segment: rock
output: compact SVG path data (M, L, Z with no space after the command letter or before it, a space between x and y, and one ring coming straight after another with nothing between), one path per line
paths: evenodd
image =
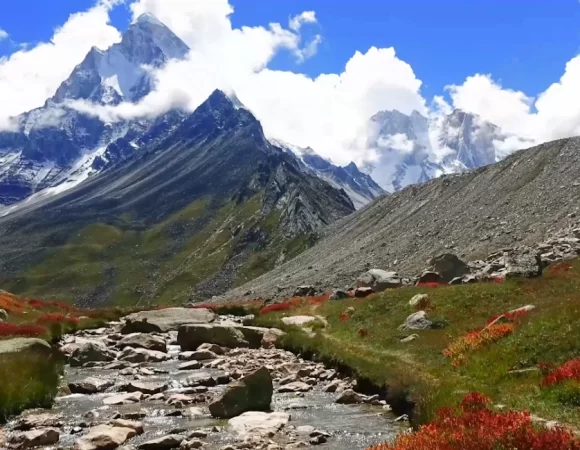
M133 381L124 387L127 392L141 392L144 394L152 395L166 391L168 389L168 385L166 383L158 382L147 382Z
M7 321L9 316L8 317L8 313L3 309L0 309L0 321Z
M323 444L327 442L327 438L323 435L319 435L314 437L308 442L312 445L319 445Z
M130 420L122 419L115 419L110 422L110 423L113 427L117 427L133 429L137 434L138 435L143 434L144 431L143 424L140 422Z
M358 287L354 292L354 296L357 298L365 298L369 296L374 292L372 288L370 287Z
M138 448L142 450L167 450L177 448L179 448L181 444L185 439L182 435L172 434L155 439L146 442L139 445Z
M347 292L343 290L339 289L335 289L332 293L329 299L332 300L338 300L350 298Z
M351 389L347 389L341 393L339 397L337 398L336 403L343 404L357 404L366 402L366 397L362 395L357 393Z
M447 254L442 254L431 259L429 263L431 266L430 270L440 275L440 276L445 284L457 277L462 277L470 272L469 266L455 255L454 254L446 253Z
M280 338L286 335L286 333L276 328L272 328L267 330L263 335L262 339L260 343L263 348L267 349L271 349L275 348Z
M103 403L106 405L121 405L137 403L141 401L143 394L140 392L134 392L132 393L128 393L110 396L103 399Z
M19 353L26 352L33 353L48 357L53 356L53 351L50 345L45 341L41 339L31 338L13 338L15 339L0 340L0 355L6 355L14 353Z
M166 342L163 338L149 334L143 333L134 333L126 336L117 342L117 347L122 349L126 347L141 348L157 351L163 352L167 352Z
M244 340L248 341L250 347L255 349L260 348L264 335L272 330L277 330L273 332L278 332L283 333L281 330L250 326L241 326L243 327L238 327L244 336Z
M90 341L88 342L84 342L74 349L71 355L70 362L71 366L81 366L89 362L104 362L111 361L115 359L116 354L108 349L105 343L100 341Z
M18 430L26 431L37 428L62 428L63 424L61 416L49 414L29 414L29 415L19 418L14 428Z
M243 378L230 384L219 398L209 405L209 409L212 416L220 418L230 418L248 411L267 411L270 407L273 391L272 379L268 370L263 367Z
M107 380L91 377L90 377L78 382L72 382L68 384L68 389L69 387L71 393L86 394L94 394L98 393L103 392L110 387L114 385L114 381Z
M229 430L239 435L247 435L252 433L256 433L262 435L272 435L278 432L287 425L290 419L290 414L279 412L268 413L251 411L253 412L246 412L229 420L228 425Z
M82 437L75 443L74 450L106 450L115 449L130 439L138 434L136 430L126 427L120 427L108 425L99 425L89 430L89 433Z
M125 317L125 322L121 329L121 334L163 332L178 330L180 326L192 324L205 324L213 322L216 318L216 314L207 309L197 308L166 308L166 309L138 312Z
M230 348L249 347L249 343L245 339L239 327L207 324L200 325L184 325L180 327L179 326L177 340L179 344L184 351L197 349L200 345L205 343L214 344L224 347Z
M411 299L408 304L412 307L416 307L419 305L426 305L430 297L426 294L418 294L411 298Z
M199 369L204 365L198 361L197 360L193 361L187 362L178 366L178 370L195 370Z
M415 313L408 316L404 324L400 325L398 329L402 331L407 330L422 330L431 329L434 323L426 318L426 311L419 311Z
M162 352L140 348L125 347L122 351L119 356L120 360L136 363L147 362L160 362L164 361L168 359L168 355Z
M463 277L455 277L447 284L452 285L459 285L463 284Z
M440 284L444 283L444 279L437 273L432 271L424 271L420 276L418 280L417 279L417 284L434 283Z
M542 273L541 255L534 250L529 248L524 248L510 253L506 252L503 257L503 263L506 269L505 274L505 278L516 278L520 277L527 278L539 277Z
M341 387L342 383L340 380L334 380L326 386L323 390L324 392L333 393L337 391L340 385Z
M284 325L291 326L297 326L301 327L305 325L309 324L318 320L316 317L303 315L301 316L297 316L283 317L281 320Z
M198 350L194 352L193 352L191 356L191 359L199 361L205 361L214 359L218 358L218 355L211 351L207 350Z
M302 285L304 286L299 286L295 289L294 294L295 297L299 297L316 296L318 292L316 288L314 286L306 285Z
M414 340L419 338L419 335L415 334L410 335L400 340L401 343L406 343L411 342Z
M225 350L221 347L215 344L207 343L205 343L200 345L197 349L197 351L207 350L217 355L223 355L225 354ZM192 359L196 359L198 358L194 358Z
M402 287L402 280L397 272L391 272L379 269L370 269L359 277L356 282L357 287L370 287L376 292L382 292L387 289Z
M312 390L312 386L306 383L298 381L296 381L284 385L278 388L278 392L280 393L303 392L307 392L311 390Z
M536 307L535 305L527 305L522 307L514 309L508 312L510 314L514 314L526 312L529 312L537 308Z
M14 447L22 449L27 448L31 448L56 444L60 438L60 432L53 428L43 428L24 432L14 435L10 440L10 442Z

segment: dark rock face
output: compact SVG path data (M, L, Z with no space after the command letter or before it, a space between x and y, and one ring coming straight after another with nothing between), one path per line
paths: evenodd
M268 370L264 366L256 371L238 381L231 383L221 397L209 405L209 410L213 417L222 418L229 418L237 416L247 411L269 411L273 392L273 388L272 379Z
M456 255L447 253L431 258L430 265L432 266L432 270L440 275L444 282L449 282L457 277L461 277L471 272L467 264L459 259Z

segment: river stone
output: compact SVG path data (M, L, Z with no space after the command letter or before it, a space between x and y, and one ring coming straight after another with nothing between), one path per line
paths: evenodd
M62 417L57 415L48 414L30 414L19 419L14 428L18 430L26 431L37 428L62 428L63 424Z
M221 347L220 346L215 344L205 343L206 344L201 344L197 349L197 351L206 350L208 350L212 352L217 355L223 355L225 354L225 350Z
M364 403L367 397L357 393L351 389L347 389L340 394L335 403L344 404L355 404Z
M312 386L306 383L300 381L296 381L294 382L288 383L278 388L278 392L281 393L307 392L311 390L312 390Z
M432 322L426 318L426 311L419 311L415 313L408 316L404 324L403 324L397 328L401 331L408 330L424 330L432 328L433 322Z
M239 327L239 329L242 333L246 341L248 341L250 348L256 349L261 347L263 338L271 329L263 327L245 326Z
M397 272L387 271L380 269L370 269L359 277L356 283L358 287L370 287L376 292L381 292L387 289L402 287L402 282L401 278Z
M136 403L140 402L143 396L142 392L135 392L131 393L127 393L116 395L110 396L102 400L105 405L123 405Z
M196 360L192 361L190 361L185 363L178 366L178 370L196 370L201 368L202 367L202 363Z
M139 445L138 448L142 450L167 450L176 448L180 447L181 443L185 440L184 436L173 434L154 439L146 442Z
M87 341L89 342L84 342L74 349L71 355L70 360L71 366L81 366L89 362L105 362L115 360L115 353L109 350L104 342L100 341Z
M273 385L271 376L266 366L261 368L243 378L228 385L225 391L219 398L209 405L210 412L213 417L222 418L230 418L248 411L266 411L270 409L273 392Z
M110 422L110 423L113 427L117 427L128 428L132 429L139 435L143 433L144 431L143 424L140 422L124 419L115 419Z
M98 393L103 392L109 387L113 386L114 382L107 380L91 377L82 380L77 382L72 382L68 384L71 393L76 394L94 394Z
M122 349L126 347L141 348L145 348L145 349L163 352L167 352L166 341L161 337L145 333L134 333L126 336L116 343L117 347Z
M157 351L144 349L145 348L138 348L126 347L119 356L119 360L127 361L135 363L146 362L160 362L164 361L168 359L168 355L165 353Z
M36 429L17 434L10 439L10 443L16 448L22 449L25 448L31 448L56 444L60 438L60 432L53 428L43 428L41 429Z
M164 333L170 331L176 331L180 326L190 324L205 324L213 322L216 318L216 314L208 309L198 308L167 308L162 310L145 311L132 314L125 317L125 322L121 329L122 334L159 332Z
M109 450L117 448L131 438L137 435L137 431L132 428L107 425L100 425L90 429L86 435L77 440L74 446L74 450Z
M198 350L194 352L193 351L190 357L192 360L203 361L211 360L219 358L217 354L209 350Z
M450 253L444 253L433 258L428 262L431 266L430 270L439 274L445 283L448 283L456 277L461 277L470 273L470 270L469 266L455 255Z
M0 355L6 355L14 353L28 352L48 356L52 355L52 348L47 342L41 339L31 338L13 338L15 339L0 340Z
M264 349L271 349L275 348L280 338L287 334L278 328L267 329L267 330L262 337L260 344Z
M196 350L200 345L205 343L214 344L224 347L230 348L249 347L249 343L245 339L243 334L238 327L230 326L207 324L200 324L196 325L184 325L179 327L178 332L177 341L183 351L192 350Z
M124 387L127 392L142 392L143 394L152 395L160 393L165 391L168 389L168 385L166 383L158 382L149 382L133 381L124 386Z
M239 435L246 435L252 433L267 435L271 435L278 432L287 425L290 420L290 415L282 412L275 412L270 413L253 411L247 412L233 418L228 421L228 430Z

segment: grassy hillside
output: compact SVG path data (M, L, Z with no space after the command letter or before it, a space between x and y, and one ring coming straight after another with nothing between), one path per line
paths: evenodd
M300 314L316 314L325 317L330 325L312 337L292 329L284 344L290 348L312 352L329 361L352 368L357 375L381 386L386 384L393 399L407 396L416 403L416 422L421 423L432 419L436 410L442 406L456 404L469 392L480 392L490 397L495 405L520 410L526 409L541 417L574 425L580 424L580 340L580 260L569 264L561 264L550 267L541 279L509 281L499 284L474 284L458 286L418 287L390 290L369 298L321 302L303 300L297 305L268 308L273 311L256 318L259 324L280 325L281 316ZM422 305L429 319L447 326L440 329L417 331L399 331L398 327L417 309L409 306L409 299L420 293L428 294L429 300ZM506 312L527 305L535 305L535 309L527 313L511 315L489 327L494 318ZM418 338L405 344L401 339L416 333Z
M262 196L258 194L242 204L230 201L219 207L214 206L210 198L201 199L150 227L137 227L130 216L122 216L115 224L98 222L84 227L65 243L54 250L40 263L29 268L9 280L0 280L0 287L22 295L61 299L82 304L96 305L96 298L108 298L113 305L179 304L209 296L215 282L233 287L242 284L271 269L280 258L291 258L314 243L311 235L288 240L279 230L280 215L277 210L265 217L261 214Z

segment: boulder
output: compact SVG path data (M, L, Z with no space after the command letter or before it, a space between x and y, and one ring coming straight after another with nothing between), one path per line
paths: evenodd
M31 338L13 338L15 339L0 340L0 355L6 355L14 353L18 353L27 352L49 357L54 353L50 345L45 341L41 339Z
M542 268L541 257L539 253L532 249L524 248L519 250L508 253L506 252L503 257L503 263L506 269L505 274L505 278L531 278L541 276L542 272Z
M81 344L74 349L70 357L70 362L71 366L81 366L84 364L91 362L104 362L111 361L115 359L116 354L108 349L105 343L101 341L89 341Z
M408 316L404 324L400 325L398 329L402 331L409 330L422 330L431 329L433 325L433 322L427 319L425 311L419 311L415 313Z
M336 403L343 404L354 404L363 403L367 400L366 396L360 394L351 389L345 389L339 396L336 401Z
M143 434L144 431L143 424L140 422L124 419L115 419L110 422L110 426L111 425L115 427L128 428L135 430L135 431L138 435Z
M24 432L13 435L10 440L10 443L13 447L21 449L45 446L56 444L60 438L60 432L53 428L43 428Z
M144 450L168 450L180 447L181 443L185 440L185 437L180 435L175 434L171 434L165 436L148 441L143 443L138 446L139 449Z
M162 352L152 350L148 350L143 348L138 348L126 347L119 356L119 360L126 361L135 363L148 362L161 362L166 360L169 358L167 354Z
M261 341L261 347L267 349L271 349L275 348L280 338L287 334L281 330L274 328L267 330L264 334Z
M373 288L369 287L358 287L354 292L355 297L358 298L365 298L369 296L374 293Z
M163 332L176 331L181 325L196 324L205 324L213 322L216 318L216 314L209 309L197 308L167 308L159 310L138 312L125 317L125 322L121 329L121 334Z
M4 321L8 320L8 314L4 309L0 309L0 321Z
M314 322L318 320L316 316L312 316L300 315L302 316L297 316L283 317L281 320L284 325L291 326L295 326L302 327L306 325L312 324Z
M163 352L167 352L166 341L161 337L145 333L134 333L126 336L116 343L117 347L124 349L125 347L142 348L150 350L158 351Z
M205 343L206 344L201 344L197 349L197 351L206 350L208 350L212 352L217 355L223 355L225 354L225 350L221 347L215 344Z
M357 280L357 287L370 287L376 292L381 292L387 289L402 287L402 280L397 272L387 271L380 269L370 269L370 270L361 275Z
M268 413L251 411L253 412L246 412L238 416L233 418L228 421L228 430L239 435L257 434L270 436L278 432L287 425L290 420L290 416L288 413L276 412Z
M149 382L133 381L124 386L124 390L128 392L142 392L143 394L152 395L166 391L168 389L168 385L166 383L158 382Z
M284 385L278 388L278 393L285 393L306 392L312 390L313 386L303 382L299 381L294 381L296 382L291 382Z
M444 279L436 272L430 271L424 271L419 277L417 281L417 285L421 284L430 283L435 283L440 284L444 283Z
M210 412L213 417L222 418L230 418L241 414L247 411L269 411L273 393L273 385L271 376L266 366L261 368L241 379L230 384L219 398L209 405Z
M189 361L185 363L178 366L178 370L197 370L199 369L203 366L201 362L195 360L193 361Z
M137 431L132 428L107 425L100 425L90 429L86 435L77 440L74 446L74 450L109 450L117 448L131 438L137 435Z
M205 361L210 360L218 358L218 355L213 352L209 350L197 350L190 355L190 360Z
M308 285L303 285L297 287L294 292L294 296L297 297L317 296L318 291L314 286Z
M338 300L350 298L347 292L343 290L339 289L335 289L332 293L329 299L332 300Z
M445 253L432 258L429 262L431 268L430 270L439 274L445 283L447 283L457 277L461 277L471 272L469 266L455 255L450 253Z
M76 394L94 394L98 393L103 392L110 387L113 386L114 382L107 380L91 377L82 380L77 382L72 382L68 384L71 393Z
M106 405L123 405L136 403L140 402L143 396L142 392L135 392L131 393L127 393L116 395L104 398L102 402Z
M191 350L196 350L200 345L205 343L214 344L228 348L249 347L249 343L245 339L243 334L239 328L234 326L207 324L201 324L197 325L184 325L178 328L177 342L184 351Z
M245 340L248 341L250 348L256 348L254 349L260 348L264 335L271 329L263 327L245 326L238 327L243 335Z
M57 415L48 414L44 413L45 414L30 414L20 418L15 425L15 429L19 430L26 431L37 428L62 428L63 424L62 417Z

